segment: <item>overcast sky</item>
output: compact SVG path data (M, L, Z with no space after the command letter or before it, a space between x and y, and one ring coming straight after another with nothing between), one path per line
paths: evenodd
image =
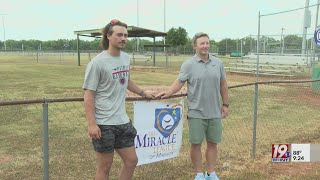
M167 31L172 27L182 27L186 29L190 38L197 32L207 32L211 39L218 41L224 38L242 38L249 35L257 34L258 30L258 13L266 14L305 7L305 0L0 0L0 14L7 14L2 16L0 30L0 41L4 40L4 24L5 30L5 39L25 40L32 39L45 40L68 39L76 39L72 31L100 28L104 26L112 19L118 19L125 22L129 25L137 26L137 23L141 27L159 31L164 31L164 23ZM289 13L270 16L263 16L261 19L261 34L281 34L282 28L284 28L284 34L289 34L302 33L303 17L304 10L300 10ZM308 33L313 33L315 22L316 6L310 8L312 14L311 27ZM310 0L309 6L317 3L317 0ZM166 5L164 9L164 1Z

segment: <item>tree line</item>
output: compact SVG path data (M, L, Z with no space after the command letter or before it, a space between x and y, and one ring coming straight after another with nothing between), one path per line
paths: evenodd
M36 50L49 51L59 51L57 50L73 51L77 49L77 39L59 39L57 40L50 40L46 41L36 40L6 40L6 50L19 50L32 51ZM211 46L210 49L211 52L216 52L222 54L233 52L239 52L242 50L243 53L253 52L256 48L256 37L252 36L248 36L241 39L235 39L227 38L223 39L218 42L211 40L210 41ZM170 45L170 47L166 48L168 52L176 53L180 53L193 52L192 44L192 40L188 37L188 33L184 28L180 27L176 28L172 27L167 33L165 40L166 44ZM260 44L262 51L276 51L284 46L284 48L289 49L301 49L302 37L295 35L287 35L280 39L278 38L262 36L260 38ZM145 45L151 45L154 43L152 41L147 39L141 38L140 39L134 38L129 38L125 50L129 52L136 51L152 51L152 47L145 47ZM100 38L96 38L92 40L80 40L79 47L80 50L101 50L99 45L100 41ZM0 40L0 49L4 51L4 42ZM156 41L156 44L164 44L163 40L159 40L161 41ZM157 48L156 51L163 51L164 48Z

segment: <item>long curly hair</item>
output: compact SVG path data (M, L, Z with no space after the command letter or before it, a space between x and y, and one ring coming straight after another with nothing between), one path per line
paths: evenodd
M114 33L113 26L119 25L117 26L121 26L127 28L127 24L124 23L116 19L111 20L104 28L103 28L101 33L102 35L101 41L100 42L100 46L103 50L107 50L109 47L109 41L107 37L108 35L112 35L113 31Z

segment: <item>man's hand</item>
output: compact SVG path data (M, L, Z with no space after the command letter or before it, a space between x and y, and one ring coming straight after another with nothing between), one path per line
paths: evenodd
M224 118L228 116L228 107L224 106L223 106L221 108L221 114L222 118Z
M169 91L164 91L159 93L156 95L156 98L164 99L167 98L173 94Z
M180 82L181 81L177 79L177 80L174 81L174 82L168 90L166 91L161 92L156 95L156 98L159 99L161 99L159 98L163 99L167 98L176 93L183 87L184 83Z
M155 99L155 96L153 94L149 93L144 93L144 96L143 97L150 100L153 99Z
M91 138L95 140L100 139L101 137L101 131L98 125L94 124L95 125L89 125L88 128L88 134L90 137Z

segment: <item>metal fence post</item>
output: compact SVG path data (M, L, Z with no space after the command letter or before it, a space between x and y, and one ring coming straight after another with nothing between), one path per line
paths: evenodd
M80 66L80 45L79 34L77 34L77 47L78 61L78 66Z
M166 62L166 68L170 67L169 66L168 61L168 55L167 50L165 50L165 54Z
M43 109L43 164L44 180L49 180L49 144L48 127L48 103L46 99L44 97L43 101L43 105L42 103Z
M312 51L313 56L311 64L311 66L312 68L315 63L315 48L317 47L315 43L315 39L313 42L313 53ZM320 0L318 0L317 8L316 13L315 28L315 32L316 30L318 25L318 21L319 7Z
M255 159L256 155L256 135L257 121L257 117L258 99L258 91L259 73L259 63L260 39L260 19L261 17L260 12L259 10L258 21L258 29L257 46L257 56L256 73L256 79L255 88L254 105L253 123L253 129L252 146L252 158Z

